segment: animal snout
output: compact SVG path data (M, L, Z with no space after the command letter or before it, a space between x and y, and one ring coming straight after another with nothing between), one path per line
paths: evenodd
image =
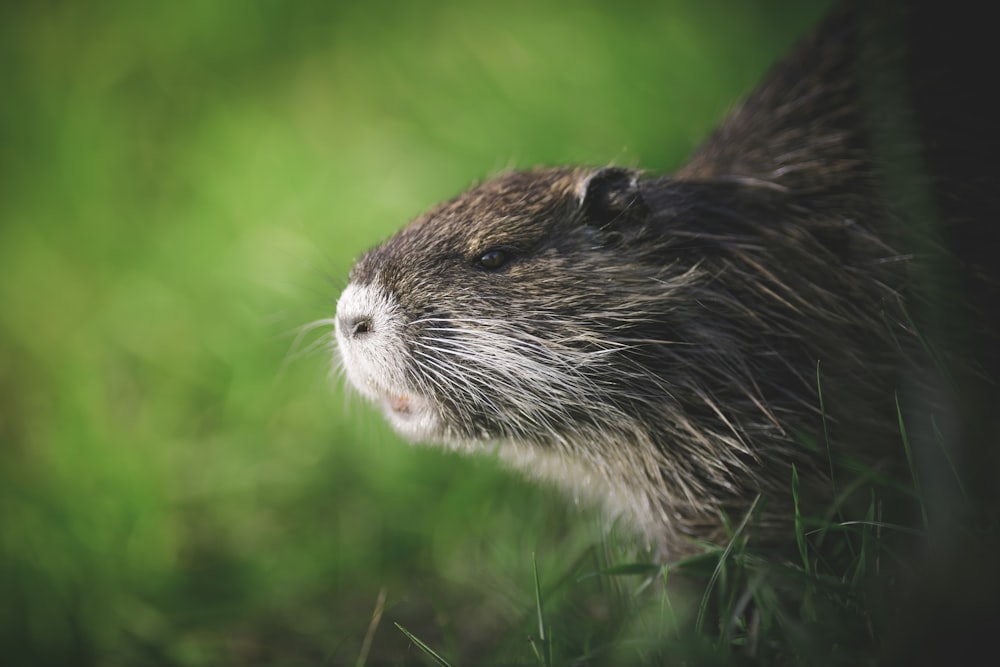
M373 321L372 317L365 315L340 315L338 318L338 324L342 332L349 338L360 338L372 332L373 328Z

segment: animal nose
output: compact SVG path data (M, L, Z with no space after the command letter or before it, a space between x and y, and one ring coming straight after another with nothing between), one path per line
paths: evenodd
M373 326L372 318L368 316L358 315L353 315L349 316L340 316L339 322L342 331L350 338L360 338L367 334L371 333Z

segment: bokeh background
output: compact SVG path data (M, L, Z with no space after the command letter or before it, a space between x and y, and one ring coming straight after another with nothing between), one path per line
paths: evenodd
M602 528L594 514L509 474L490 462L400 443L373 411L330 377L329 326L303 327L330 316L353 259L424 209L501 169L548 164L619 164L663 171L678 166L730 107L824 10L826 3L657 1L575 2L302 2L225 0L162 3L124 1L3 3L0 7L0 663L78 665L353 664L368 651L369 662L422 660L391 621L397 620L455 662L520 661L532 655L526 636L534 611L533 552L544 591L583 599L567 606L561 641L589 619L614 616L613 595L572 577L591 565ZM364 638L381 595L384 617L365 649Z

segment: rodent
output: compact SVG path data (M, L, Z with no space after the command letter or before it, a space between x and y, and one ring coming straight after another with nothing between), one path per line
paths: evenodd
M865 470L894 475L905 467L899 420L951 414L955 400L928 359L927 330L961 341L947 357L961 377L988 376L996 370L996 331L988 321L998 301L995 262L971 240L984 233L979 222L999 209L987 191L997 168L964 145L959 169L940 127L953 122L953 136L968 129L941 115L948 102L935 96L963 85L950 69L935 78L917 42L887 80L872 73L878 59L864 41L874 25L851 3L835 11L780 62L681 169L667 177L624 168L544 167L498 175L428 212L358 260L336 308L336 344L350 384L381 406L396 431L413 440L469 451L489 450L532 475L556 481L575 496L597 499L673 557L691 550L689 538L725 539L721 511L736 521L760 494L768 500L757 521L760 534L786 529L792 515L792 465L800 481L801 502L823 509L836 494L835 478L860 460ZM956 334L922 320L935 301L927 286L936 247L958 286ZM916 229L920 208L907 199L912 191L932 199L943 233ZM907 17L884 23L906 40L936 38ZM894 188L891 171L912 158L923 166L915 180ZM895 143L888 126L912 122L914 132ZM970 161L980 180L966 178ZM883 83L905 81L898 91ZM943 67L943 47L933 65Z

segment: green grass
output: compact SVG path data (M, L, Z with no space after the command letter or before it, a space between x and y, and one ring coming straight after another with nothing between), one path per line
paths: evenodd
M607 540L595 512L570 506L556 491L530 485L495 465L400 443L374 411L330 381L322 327L295 338L307 323L329 317L353 259L431 204L504 167L571 163L636 165L660 171L676 166L787 46L823 12L807 3L571 3L251 3L223 0L212 3L5 3L0 13L0 418L0 661L5 664L198 665L313 665L410 663L499 664L784 663L815 656L849 665L870 647L864 594L890 556L873 497L860 516L816 521L796 516L797 560L758 552L739 526L730 541L686 562L661 567L626 539Z

